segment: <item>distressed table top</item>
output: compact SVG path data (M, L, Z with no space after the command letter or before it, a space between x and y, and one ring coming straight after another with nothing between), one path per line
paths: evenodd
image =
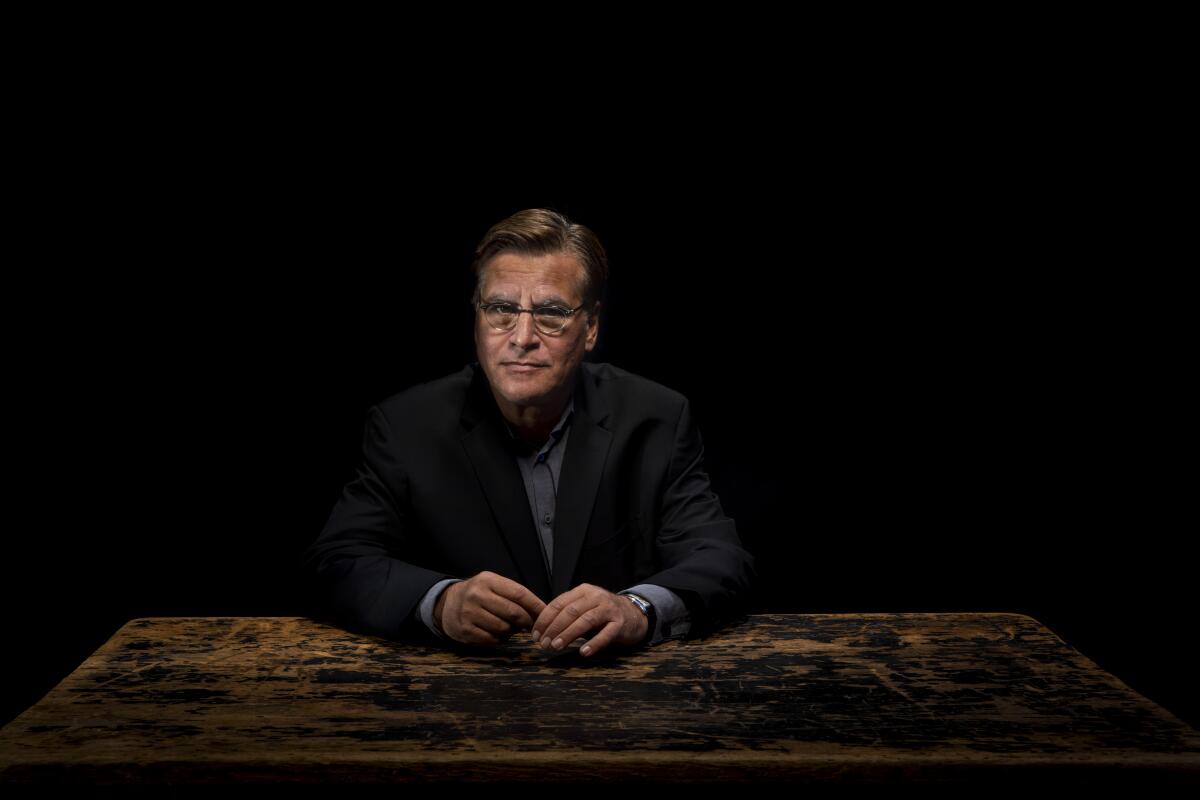
M703 639L666 642L653 648L587 659L576 654L549 658L519 634L496 650L444 649L353 634L301 617L140 618L132 620L40 701L0 730L0 782L380 782L561 781L612 782L1020 781L1200 782L1200 734L1102 670L1031 617L1010 613L753 614Z

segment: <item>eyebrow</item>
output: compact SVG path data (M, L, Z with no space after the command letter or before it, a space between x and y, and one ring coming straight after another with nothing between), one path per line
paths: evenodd
M540 300L533 304L535 308L540 308L552 305L567 308L573 307L564 300L558 297L551 297ZM485 302L492 303L497 303L502 302L517 305L517 302L502 294L492 294L487 297Z

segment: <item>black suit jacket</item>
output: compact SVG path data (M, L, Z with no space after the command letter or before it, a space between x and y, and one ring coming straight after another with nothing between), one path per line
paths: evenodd
M476 361L455 374L402 391L369 409L364 431L362 463L336 503L323 530L303 555L302 572L313 616L354 631L391 638L410 636L437 641L419 619L416 608L428 588L445 577L466 578L487 569L521 583L546 602L585 581L616 592L642 582L664 586L682 597L692 617L691 639L739 612L754 579L754 559L742 546L733 520L726 516L704 470L702 441L683 394L608 364L582 363L575 380L575 408L557 490L552 579L547 575L524 484L512 452L513 444L482 369Z

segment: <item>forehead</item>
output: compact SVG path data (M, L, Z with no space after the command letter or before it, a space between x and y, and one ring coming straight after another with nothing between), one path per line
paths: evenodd
M507 295L528 293L536 299L545 296L555 296L576 305L579 301L578 292L584 273L583 267L575 256L564 253L531 255L509 252L502 252L490 260L483 270L483 292L485 296L498 293Z

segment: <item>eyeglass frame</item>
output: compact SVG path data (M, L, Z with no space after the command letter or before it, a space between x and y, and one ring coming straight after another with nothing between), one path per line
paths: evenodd
M535 328L542 333L549 335L561 333L576 313L585 307L586 302L574 308L565 308L555 305L542 306L538 308L527 309L509 301L481 302L472 301L472 305L476 305L479 309L484 311L486 321L488 309L493 306L503 305L512 307L516 309L516 317L512 326L508 328L500 328L488 322L494 331L507 332L515 329L519 321L520 314L527 312L531 314ZM551 308L566 312L564 319L563 326L553 331L546 331L539 326L537 317L534 312L540 310L550 309Z

